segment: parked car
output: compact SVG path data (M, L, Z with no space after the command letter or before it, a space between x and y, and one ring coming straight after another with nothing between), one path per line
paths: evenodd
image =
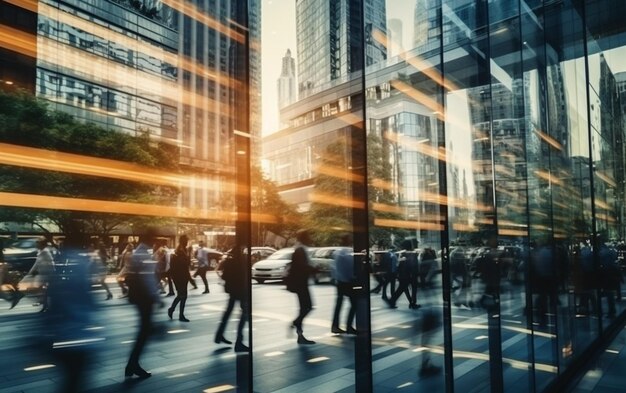
M38 251L37 246L37 238L23 238L11 243L6 247L5 247L3 252L5 261L8 265L9 270L17 271L23 273L27 273L33 265L36 259Z
M251 268L251 277L260 284L262 284L268 280L283 280L287 264L291 262L293 254L295 250L292 246L288 248L284 248L277 251L265 259L255 263ZM316 250L313 248L308 248L309 255Z
M314 280L316 284L320 283L323 279L327 279L332 283L332 271L335 257L338 251L344 247L336 246L330 247L321 247L314 250L311 254L311 265L317 269L317 271L314 276Z
M269 257L270 255L274 254L277 250L271 247L251 247L251 263L254 264Z

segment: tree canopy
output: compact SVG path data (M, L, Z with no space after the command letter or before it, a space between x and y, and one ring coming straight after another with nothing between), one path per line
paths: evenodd
M151 140L147 131L135 136L117 131L105 129L97 125L80 122L68 113L51 110L46 102L25 93L11 94L0 91L0 142L74 154L111 159L178 173L179 152L176 146ZM0 165L0 191L7 192L118 201L163 204L171 204L175 201L179 192L178 188L110 178L90 176L4 165ZM36 222L42 220L49 220L55 223L65 232L81 232L91 231L98 234L106 234L123 222L127 221L130 217L107 213L92 213L44 209L15 209L3 208L0 214L0 221Z

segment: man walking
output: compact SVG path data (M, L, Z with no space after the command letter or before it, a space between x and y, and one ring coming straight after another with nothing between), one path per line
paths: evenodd
M356 330L352 325L355 315L355 301L353 293L354 273L354 258L351 252L350 246L352 241L350 234L344 234L341 239L341 244L342 248L337 251L334 260L334 265L332 271L332 276L336 283L337 291L337 296L331 330L332 333L341 333L356 334ZM342 330L339 326L340 313L344 297L348 297L350 304L350 309L348 314L346 331Z

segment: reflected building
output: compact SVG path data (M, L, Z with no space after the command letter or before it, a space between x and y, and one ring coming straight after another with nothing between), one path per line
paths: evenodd
M321 0L297 0L296 7L298 77L298 97L302 99L329 87L331 83L341 83L350 78L352 73L363 69L362 43L356 37L365 36L365 66L379 63L387 58L386 46L371 37L375 30L386 34L386 8L384 0L367 0L363 1L365 20L364 26L361 25L360 10L362 1L350 0L325 1Z
M291 57L291 51L289 48L282 60L282 65L280 77L277 81L278 97L278 106L279 110L294 103L297 99L296 94L296 82L295 59Z
M231 200L225 196L234 191L228 180L234 177L234 159L231 148L234 128L233 107L238 86L234 76L236 46L241 37L172 8L160 1L98 1L90 3L69 0L60 2L44 1L39 3L37 29L37 96L50 101L56 109L67 112L79 119L133 135L148 134L151 138L180 146L180 163L192 177L192 187L181 190L180 206L207 209ZM260 136L260 62L259 45L252 45L249 55L250 77L250 125L253 142ZM195 1L191 6L224 26L228 25L231 11L230 1L217 6L215 1ZM250 41L258 44L260 40L260 1L251 1L249 7ZM79 64L91 64L88 69Z

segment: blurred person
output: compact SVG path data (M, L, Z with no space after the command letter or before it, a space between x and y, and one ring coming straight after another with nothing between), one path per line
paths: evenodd
M193 276L194 278L200 276L205 286L205 290L201 293L205 294L209 293L209 287L207 279L206 274L209 268L208 255L208 250L205 246L203 241L199 241L199 247L196 251L196 258L198 261L198 266L196 271Z
M462 247L459 246L454 248L450 254L450 268L453 302L454 305L461 308L468 309L470 306L469 290L471 286L471 276L467 264L467 259L465 251Z
M91 259L91 271L93 284L99 285L107 292L106 300L112 299L112 294L106 282L108 254L104 247L104 243L100 242L97 247L93 244L90 244L88 249Z
M350 248L352 240L350 234L344 234L341 238L341 248L336 252L331 273L336 285L337 290L336 301L334 309L333 318L331 329L331 333L341 333L356 334L356 330L353 325L356 309L355 300L353 290L355 280L354 273L354 257L351 252ZM347 297L350 302L350 307L347 319L346 330L341 329L339 325L340 314L344 297Z
M56 273L50 278L49 289L50 309L46 314L42 327L44 335L52 339L52 355L64 375L59 392L75 392L84 391L83 383L86 378L86 370L96 349L95 345L105 339L96 336L96 331L87 328L92 327L95 307L91 292L91 256L84 248L84 244L79 237L67 237L64 242L64 251L61 257L62 263L57 268Z
M190 322L190 320L185 317L184 312L188 293L187 290L187 286L189 275L190 257L187 250L188 238L186 235L182 235L179 240L179 243L174 253L170 259L170 274L174 282L176 289L176 295L171 306L167 311L169 318L173 319L173 314L178 304L180 303L179 312L179 321L186 322Z
M172 281L168 274L169 264L169 254L167 246L167 239L159 239L155 245L155 249L153 253L157 262L155 270L155 278L157 282L160 294L165 294L164 285L168 285L169 290L166 296L174 296L174 290Z
M130 303L136 305L140 318L140 325L135 342L125 369L125 376L128 377L135 375L141 378L147 378L152 375L140 366L139 359L141 354L152 329L152 321L153 305L157 303L164 308L164 303L160 300L156 283L154 279L155 262L151 254L155 240L155 231L152 229L147 229L145 233L140 236L139 243L134 250L127 276L127 283L129 290L129 294L128 298Z
M225 310L215 335L214 341L218 344L224 343L229 345L233 343L224 337L224 333L229 319L236 302L240 302L241 314L237 329L237 336L234 350L237 352L246 352L250 349L243 342L243 329L248 319L249 307L246 282L247 274L243 256L239 247L227 252L225 260L221 262L222 278L224 281L224 291L229 294L229 299Z
M437 295L434 291L434 279L438 270L436 260L432 256L437 254L432 248L425 248L422 254L424 254L421 258L420 269L423 275L422 288L422 292L423 303L421 307L421 316L416 325L417 335L420 340L421 352L422 354L420 368L418 372L419 376L424 378L433 376L438 374L442 371L442 367L432 364L431 348L429 346L432 342L436 331L441 324L441 312L432 301Z
M297 333L297 343L305 345L315 344L315 341L309 340L303 335L303 320L309 313L313 307L312 301L309 289L309 278L315 271L310 262L307 246L311 243L310 234L308 230L299 230L296 236L297 241L294 247L295 248L290 265L287 280L287 289L297 294L300 309L297 317L292 323L291 327L296 329Z
M24 277L18 286L12 302L11 308L15 307L24 295L19 285L28 283L33 288L40 290L40 303L42 307L40 312L46 312L48 309L48 283L55 271L53 257L47 246L47 241L45 237L39 237L36 242L36 246L38 250L35 262L29 271Z
M615 318L616 314L615 293L622 279L621 269L620 268L617 261L617 252L606 244L605 237L602 235L598 235L596 239L596 246L600 269L600 283L602 296L606 297L608 308L606 317L611 318Z
M416 271L418 267L417 254L414 252L412 240L405 239L401 244L402 249L398 264L397 274L398 280L398 286L396 290L392 295L387 302L390 308L397 308L396 303L402 294L404 293L409 303L409 308L416 309L420 307L412 297L412 295L408 287L413 284L417 289L418 272Z
M124 298L128 296L128 290L127 286L125 282L126 278L129 268L132 259L133 247L132 243L127 243L119 258L117 268L120 269L117 277L117 281L122 291L120 298Z

